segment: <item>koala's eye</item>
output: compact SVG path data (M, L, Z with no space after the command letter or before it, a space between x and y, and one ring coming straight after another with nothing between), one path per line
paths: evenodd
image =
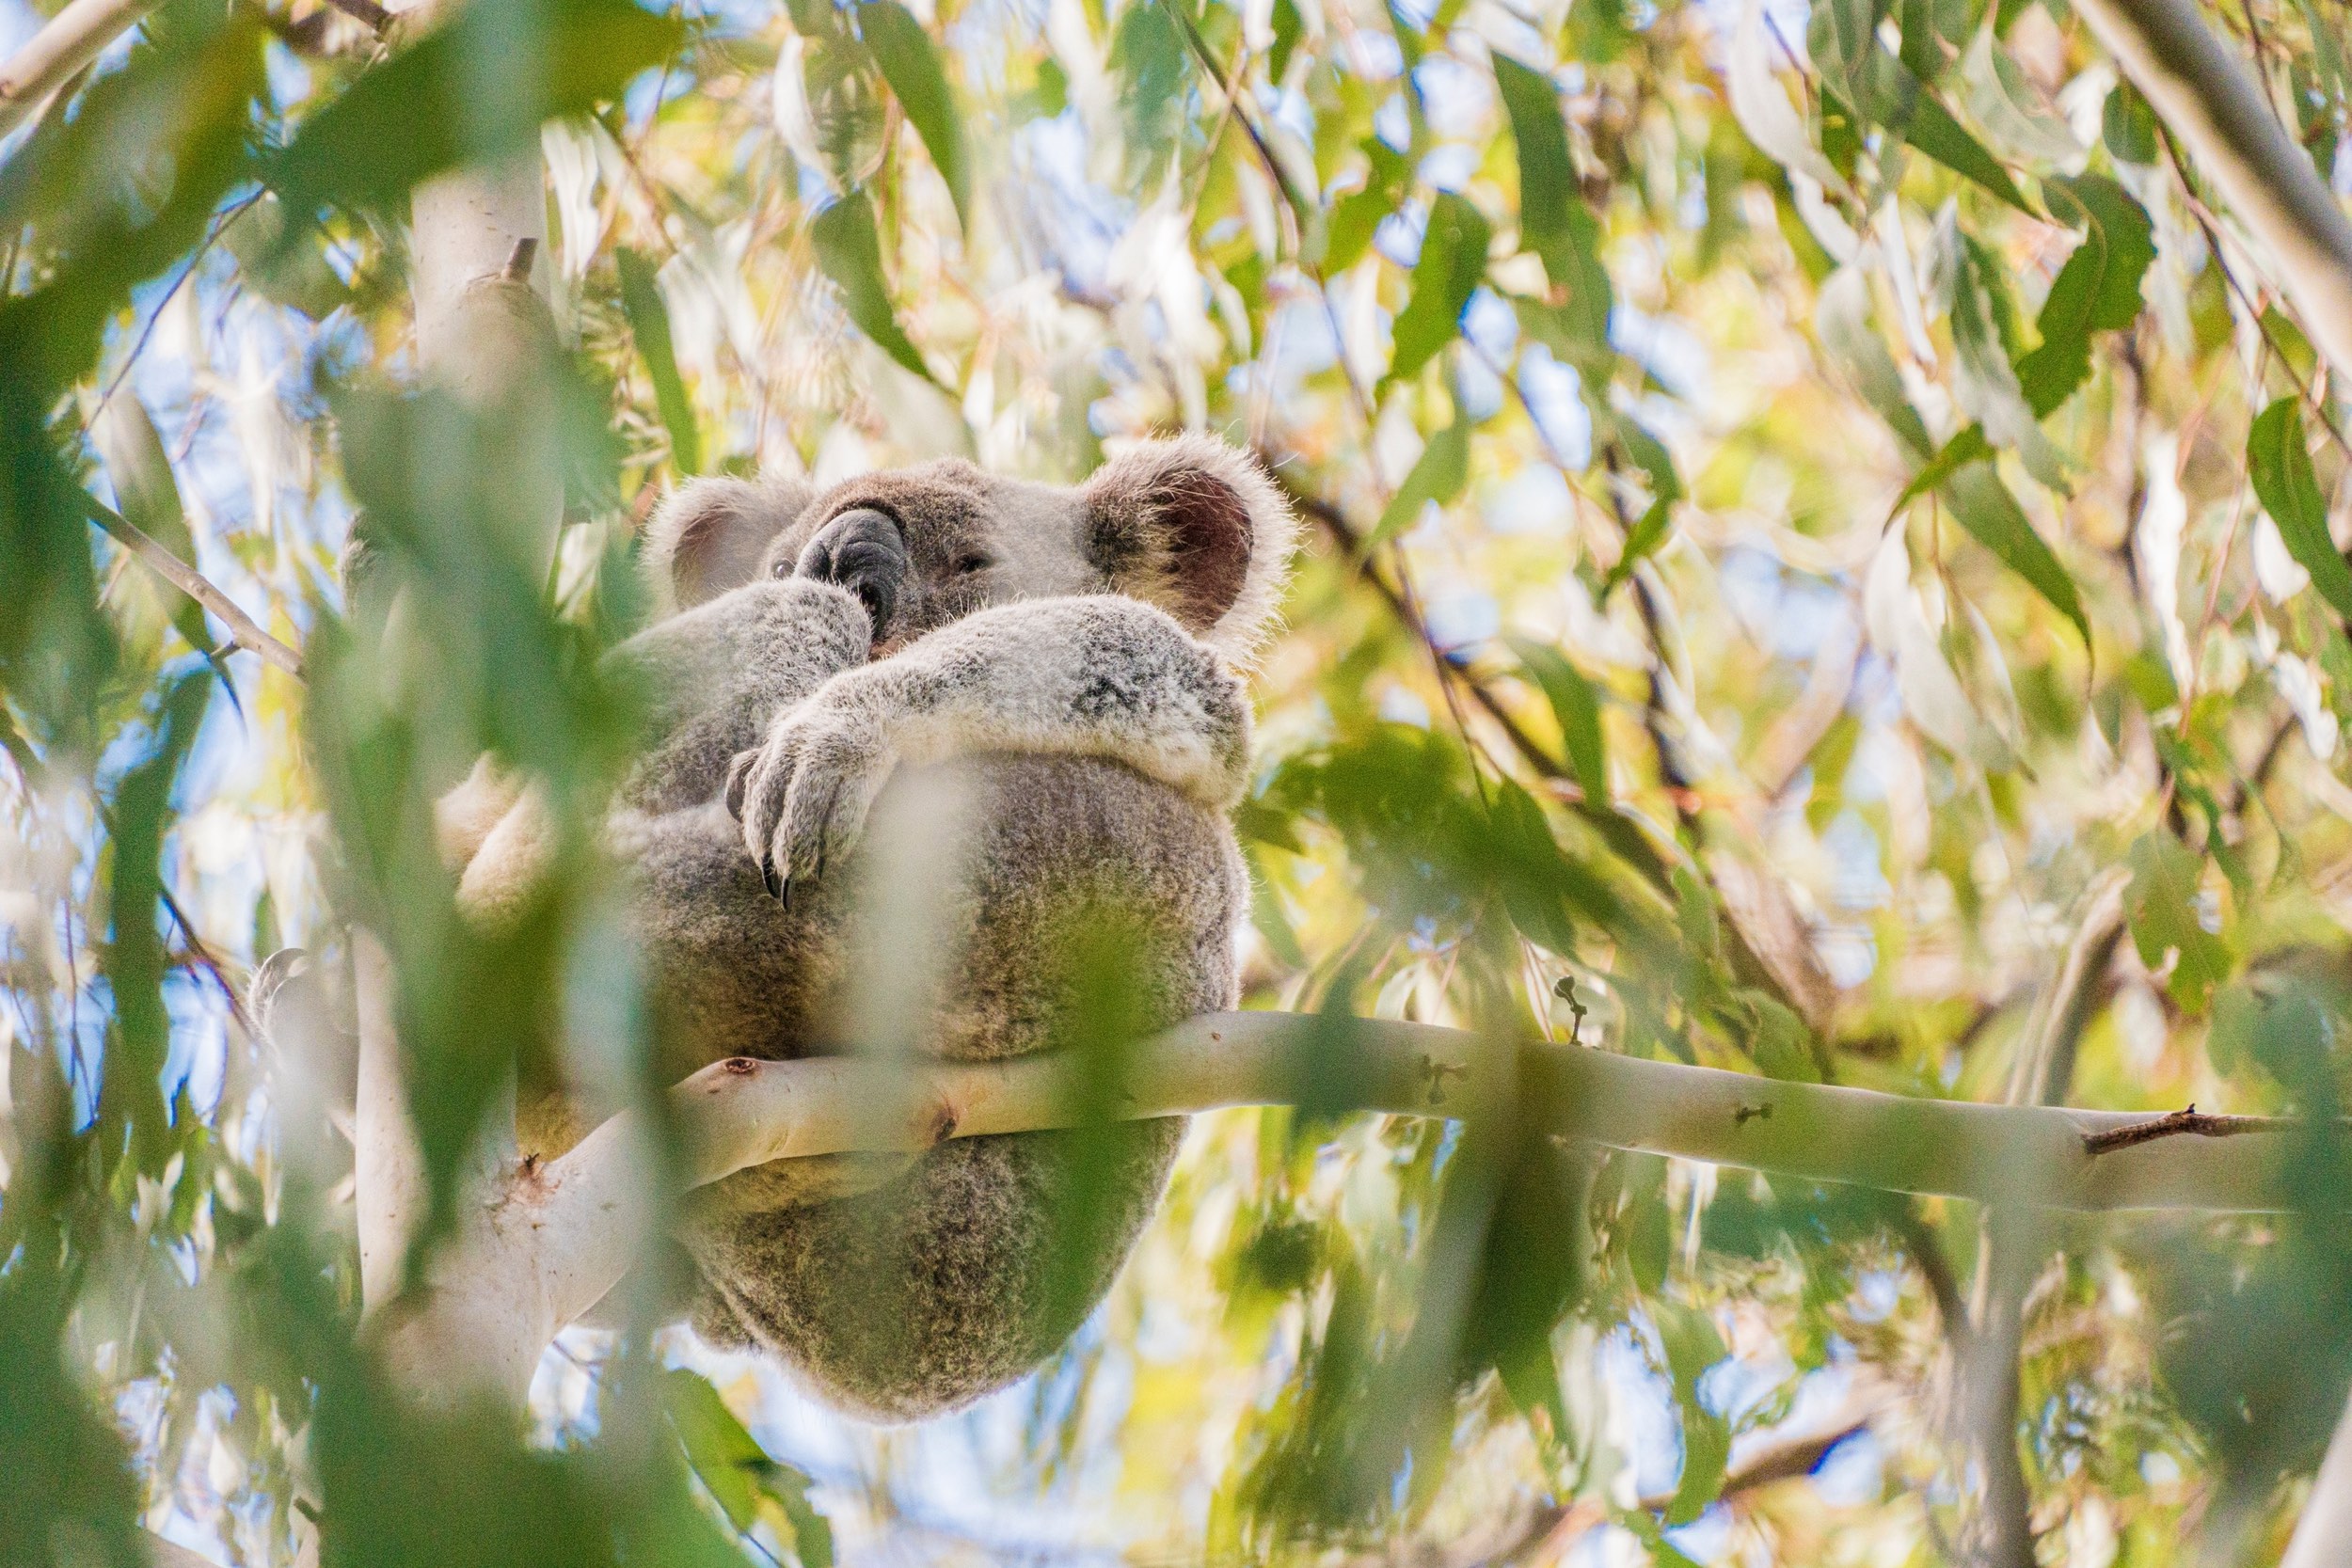
M953 571L959 576L974 574L986 569L993 562L985 555L972 554L958 558L953 565Z
M778 578L787 578L793 575L795 568L795 562L790 557L777 560L771 569L771 576Z

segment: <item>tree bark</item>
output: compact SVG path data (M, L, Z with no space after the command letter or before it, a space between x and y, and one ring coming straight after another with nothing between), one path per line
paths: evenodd
M2247 63L2207 28L2194 0L2074 0L2075 8L2172 134L2186 145L2201 172L2211 181L2257 243L2270 277L2294 305L2308 336L2340 376L2352 383L2352 227L2307 153L2289 136Z
M1518 1047L1433 1025L1271 1012L1208 1014L1134 1048L1107 1096L1059 1057L923 1067L838 1057L777 1063L736 1058L707 1068L673 1089L671 1109L684 1138L679 1180L691 1188L771 1160L855 1151L921 1150L955 1137L1075 1126L1105 1102L1124 1120L1264 1103L1466 1118L1515 1104L1539 1127L1592 1144L1837 1181L2020 1206L2090 1210L2181 1208L2268 1212L2291 1204L2261 1137L2157 1139L2093 1157L2084 1136L2150 1118L2109 1113L1924 1101L1538 1044ZM643 1118L624 1114L548 1166L487 1161L425 1288L395 1314L392 1351L447 1387L471 1360L470 1380L520 1398L545 1342L603 1297L638 1259L657 1196L647 1191ZM380 1191L362 1174L360 1204L389 1224L391 1194L419 1187L363 1153ZM381 1063L389 1014L373 1016Z
M36 111L50 95L98 56L118 37L153 9L161 0L73 0L0 67L0 135L5 135Z
M2313 1481L2310 1499L2280 1563L2280 1568L2339 1568L2352 1560L2352 1404L2347 1404L2346 1412L2336 1430Z

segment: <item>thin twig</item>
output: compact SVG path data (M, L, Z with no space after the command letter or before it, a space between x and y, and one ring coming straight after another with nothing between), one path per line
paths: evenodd
M232 1017L248 1038L258 1043L262 1037L245 1006L238 989L229 978L216 956L199 935L167 886L158 885L161 899L199 965L206 971L220 989Z
M2273 1118L2199 1113L2194 1104L2138 1124L2082 1135L2086 1153L2092 1157L2165 1138L2187 1135L2217 1138L2280 1132L2288 1125Z
M165 293L150 312L138 335L102 394L90 419L92 423L103 414L142 354L165 312L211 248L233 223L267 194L266 186L259 189L214 219L205 236L173 277Z
M230 642L257 655L266 662L298 680L304 677L300 654L262 628L219 588L145 532L87 496L84 499L90 517L137 559L221 621L229 628Z

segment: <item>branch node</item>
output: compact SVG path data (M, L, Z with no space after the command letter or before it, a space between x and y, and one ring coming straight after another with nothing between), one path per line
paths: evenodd
M2165 1138L2185 1135L2225 1137L2277 1130L2279 1124L2266 1118L2199 1113L2193 1102L2183 1109L2138 1123L2082 1135L2086 1155L2094 1159L2102 1154Z
M538 242L534 236L526 236L516 239L501 275L508 281L528 281L534 259Z

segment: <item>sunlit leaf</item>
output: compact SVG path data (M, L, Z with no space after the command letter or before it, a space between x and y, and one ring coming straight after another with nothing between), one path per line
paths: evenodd
M857 10L861 34L948 187L960 219L968 227L971 181L962 126L938 51L921 24L896 0L860 0Z
M2008 172L1996 159L1931 96L1922 96L1903 129L1908 145L1975 182L2013 208L2032 215L2032 211Z
M831 1527L808 1503L809 1477L773 1460L736 1418L706 1378L691 1370L672 1368L661 1374L663 1407L695 1473L739 1531L749 1531L768 1508L780 1513L792 1532L794 1549L803 1568L830 1568L834 1557Z
M1468 417L1458 412L1454 421L1433 434L1363 546L1367 551L1416 523L1428 503L1449 504L1461 495L1469 475L1470 425Z
M1553 289L1565 295L1565 313L1575 336L1597 352L1606 348L1613 294L1609 277L1598 258L1599 229L1579 188L1562 118L1557 88L1551 78L1498 52L1491 56L1496 80L1507 110L1518 150L1520 189L1519 218L1524 243L1541 257Z
M1570 768L1588 801L1607 802L1610 794L1598 694L1592 684L1560 650L1524 638L1511 638L1508 643L1543 692L1561 729Z
M1971 241L1958 234L1949 206L1941 221L1939 265L1950 297L1949 316L1956 356L1953 390L1956 401L1980 424L1992 444L2015 451L2030 473L2047 486L2063 488L2065 461L2041 429L2036 413L2026 398L1994 314L1994 297L1985 274L1991 263Z
M643 356L655 391L658 408L670 439L672 467L680 475L696 475L702 467L700 433L694 411L675 361L668 314L651 265L634 250L625 246L614 251L622 300L639 353Z
M1702 1392L1702 1376L1727 1354L1719 1332L1704 1311L1661 1300L1651 1307L1663 1351L1681 1423L1682 1465L1676 1490L1663 1514L1667 1526L1687 1525L1697 1518L1721 1492L1729 1456L1730 1432L1727 1420L1708 1403Z
M809 230L820 267L841 292L843 304L853 323L896 362L923 379L935 381L917 349L899 325L883 277L872 207L863 192L850 192L812 218Z
M2203 924L2199 908L2202 858L2167 832L2160 829L2143 835L2131 849L2132 879L2124 894L2129 927L2142 960L2152 971L2171 964L2168 987L2176 1001L2190 1011L2202 1012L2215 986L2229 979L2233 964L2226 942Z
M1830 276L1817 295L1815 327L1822 345L1865 398L1916 457L1927 458L1933 443L1923 421L1908 399L1892 356L1869 321L1870 304L1867 278L1858 267L1846 267Z
M305 120L288 146L263 159L259 174L296 212L328 202L380 208L402 198L416 182L465 160L487 160L538 146L545 120L585 111L612 97L640 71L659 67L678 49L685 33L677 18L651 13L629 0L514 0L504 4L463 6L448 23L364 76L322 110Z
M121 388L90 427L90 435L114 487L119 515L183 562L194 562L195 548L167 452L145 407L128 388ZM201 607L172 589L171 619L184 640L198 652L211 652L215 641L208 626Z
M2016 372L2026 404L2038 417L2054 412L2090 375L2090 341L2093 333L2128 329L2139 315L2141 280L2154 258L2152 223L2145 211L2122 187L2101 176L2086 175L2074 180L2053 179L2043 187L2055 209L2067 208L2079 215L2085 237L2056 275L2036 323L2042 342L2017 362Z
M2311 574L2312 583L2339 616L2352 621L2352 569L2331 538L2326 505L2306 447L2300 404L2296 399L2285 396L2269 404L2252 423L2248 437L2248 467L2253 487L2296 562Z
M1387 380L1393 381L1414 375L1457 335L1460 318L1484 275L1491 230L1485 217L1467 198L1442 191L1433 200L1419 257L1412 272L1410 299L1394 323L1392 358Z
M1354 265L1368 250L1380 224L1398 210L1411 182L1411 165L1376 137L1366 137L1360 145L1371 165L1364 185L1342 197L1333 208L1327 230L1323 265L1327 273L1338 274Z
M1988 134L2016 156L2061 163L2077 156L2082 150L2065 122L2046 103L2008 53L1989 13L1959 65L1970 110Z
M2088 615L2072 577L2035 529L1991 463L1978 462L1962 466L1943 485L1954 515L1967 531L2070 620L2089 649L2090 637Z

